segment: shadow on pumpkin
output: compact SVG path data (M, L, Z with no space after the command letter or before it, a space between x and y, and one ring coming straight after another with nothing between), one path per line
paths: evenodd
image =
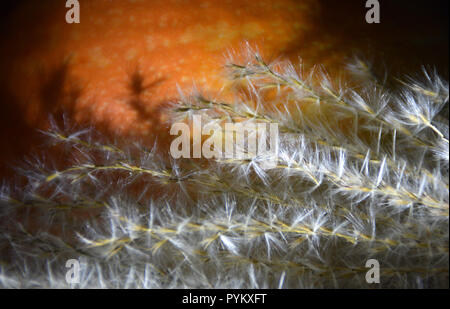
M140 123L151 122L150 134L142 137L125 133L119 134L109 120L97 120L88 107L96 103L95 99L84 107L80 107L79 102L83 99L84 89L79 81L71 75L70 61L66 61L49 71L41 70L37 72L40 81L36 92L36 106L30 106L30 103L18 98L1 83L0 88L1 111L0 116L0 137L5 143L5 147L0 153L0 179L14 176L14 168L27 156L36 154L38 150L51 152L43 135L37 131L50 128L50 118L59 128L63 129L74 124L78 127L93 127L108 138L116 140L125 139L129 142L130 138L141 141L145 145L151 146L156 140L163 150L168 144L168 128L162 119L169 100L158 101L158 95L153 91L156 86L165 81L164 77L154 78L144 75L137 65L128 75L125 86L126 92L123 101L129 110L136 114L136 122ZM47 160L55 160L56 156L51 155ZM34 112L30 113L30 107ZM31 116L28 120L26 115ZM76 117L82 115L81 119Z

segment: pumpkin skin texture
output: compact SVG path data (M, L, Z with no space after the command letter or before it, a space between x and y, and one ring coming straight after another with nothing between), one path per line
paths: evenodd
M247 0L214 1L198 0L166 0L80 1L80 24L66 24L65 17L67 10L64 1L50 0L37 5L35 1L23 1L4 23L0 55L0 94L2 98L1 138L9 143L0 156L0 175L6 170L12 159L20 158L39 143L35 130L48 128L48 116L53 115L61 125L63 113L71 121L81 124L91 124L104 133L114 136L139 138L150 145L157 136L160 141L167 141L168 129L164 124L165 116L162 108L169 102L177 100L180 89L188 94L194 86L205 92L227 94L223 69L227 51L240 51L244 40L257 47L267 60L283 57L296 62L300 55L305 65L322 64L331 71L340 66L355 50L376 49L379 45L389 49L397 44L384 45L383 36L376 32L375 37L363 19L365 9L361 2L331 7L326 2L310 0L251 1ZM353 18L341 18L349 13L349 6L356 8ZM368 44L366 36L375 38L379 43L375 46ZM396 60L390 63L402 64Z
M159 105L175 98L178 94L177 87L187 91L195 84L199 88L208 91L220 89L222 85L221 73L226 50L239 48L241 42L246 40L252 43L264 43L264 53L275 55L285 50L292 41L301 39L304 29L311 26L308 17L313 8L311 1L279 1L274 4L270 1L81 1L81 24L67 24L64 19L66 9L58 2L54 1L41 7L39 12L33 12L44 25L19 38L23 55L13 60L10 82L16 88L22 88L19 100L26 103L26 121L32 125L41 125L43 114L64 109L71 112L77 122L89 121L116 134L142 136L152 134L157 121L153 114ZM26 14L15 22L30 21L31 17Z

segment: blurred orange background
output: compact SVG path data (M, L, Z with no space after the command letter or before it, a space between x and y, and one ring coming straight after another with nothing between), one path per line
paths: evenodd
M193 86L210 93L219 93L225 84L223 68L228 51L240 52L244 41L258 48L268 61L277 57L286 58L296 62L300 56L306 65L321 64L334 73L353 55L362 55L378 64L381 69L393 74L402 74L416 72L422 64L436 67L443 76L448 78L448 3L444 1L381 1L381 24L367 24L364 19L366 11L363 1L280 0L225 0L221 1L193 0L133 0L111 1L107 0L81 1L81 24L66 24L65 1L45 1L20 1L4 6L1 25L0 74L0 137L3 142L0 157L0 176L9 177L12 173L10 167L41 143L35 129L47 127L50 113L60 122L63 114L79 124L91 124L108 135L140 139L150 144L156 136L164 139L167 134L162 107L178 97L178 87L189 94Z

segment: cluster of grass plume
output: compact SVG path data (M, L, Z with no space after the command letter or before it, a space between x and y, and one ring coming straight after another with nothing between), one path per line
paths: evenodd
M331 79L322 69L314 69L307 73L287 62L266 63L256 51L248 51L248 57L237 63L230 59L227 69L235 87L235 97L228 102L195 93L173 104L168 114L171 122L190 121L194 115L201 115L205 125L213 122L276 123L279 127L279 155L275 167L264 168L264 158L256 156L251 159L173 159L155 147L148 149L138 143L110 142L92 130L54 127L44 133L56 144L58 160L53 160L50 150L43 156L36 156L20 169L18 178L2 185L0 193L0 214L2 222L0 234L0 286L5 287L69 287L218 288L302 288L306 287L359 288L423 288L448 287L449 144L448 109L448 84L434 72L426 71L418 78L391 79L391 87L373 77L368 65L361 61L355 61L347 67L347 83ZM366 262L371 258L380 262L380 284L366 283ZM80 263L80 284L66 283L67 259L78 259Z

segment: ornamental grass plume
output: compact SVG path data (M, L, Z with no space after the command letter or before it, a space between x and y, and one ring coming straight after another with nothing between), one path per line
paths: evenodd
M1 250L0 283L1 287L163 288L448 288L449 160L448 85L436 72L424 69L420 77L377 80L366 63L358 59L347 66L345 82L331 79L323 69L315 68L308 72L285 61L266 62L256 51L249 49L243 57L230 56L227 68L234 92L227 102L197 91L190 95L180 95L180 100L171 105L168 114L170 123L192 121L192 116L201 115L204 126L210 123L273 123L279 126L279 146L276 164L267 169L264 157L254 156L250 158L175 159L156 145L151 148L127 141L109 141L94 130L54 126L45 133L52 142L43 155L36 155L18 170L19 177L13 182L3 184L0 192L1 218L0 246ZM80 261L80 282L71 284L66 283L66 262L69 258ZM380 284L368 284L366 261L376 259L380 265Z

